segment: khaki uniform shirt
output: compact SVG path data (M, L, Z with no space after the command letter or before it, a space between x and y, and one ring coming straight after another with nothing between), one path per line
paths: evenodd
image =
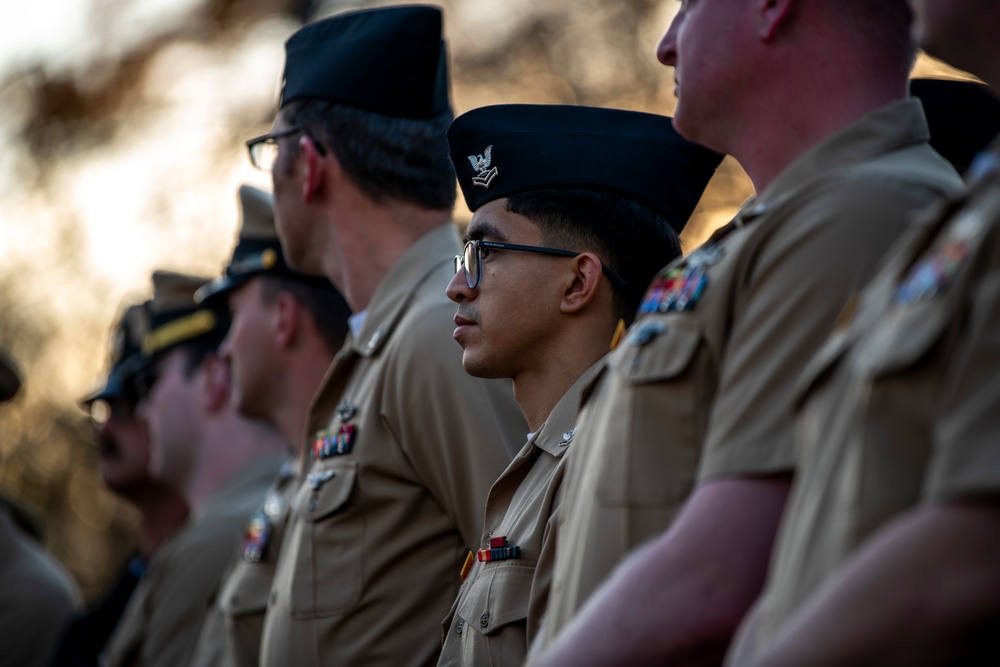
M452 338L455 305L446 298L445 287L453 276L453 256L462 250L454 227L447 224L423 236L398 261L376 290L358 336L350 336L335 360L312 406L307 433L317 433L317 442L306 445L311 457L305 480L294 499L265 621L261 663L269 667L304 665L434 665L440 650L440 624L458 593L461 569L469 550L479 548L487 491L517 452L527 428L513 397L510 381L472 379L461 367L462 349Z
M443 625L444 635L439 667L465 665L472 667L483 665L521 667L537 632L547 603L555 551L553 517L559 506L566 453L574 437L581 391L600 367L600 363L583 374L559 401L542 427L529 441L492 488L487 501L484 536L479 548L489 550L491 538L506 538L507 545L521 549L518 558L480 562L464 585L451 613Z
M0 498L0 664L21 667L46 667L51 659L60 636L79 604L78 594L68 575L17 519L20 511L5 499Z
M972 494L996 494L1000 489L1000 377L996 362L1000 341L1000 140L970 169L970 190L916 223L863 294L857 314L835 333L807 367L799 383L798 444L800 448L799 472L782 524L766 590L740 635L729 659L739 662L767 643L804 600L870 536L894 518L923 502L938 502Z
M261 502L281 463L280 458L269 457L248 466L216 492L153 557L145 574L133 594L118 626L109 640L103 655L103 661L108 667L131 666L151 666L174 667L187 664L207 610L210 597L237 548L247 518Z
M652 304L654 312L639 316L622 345L610 355L607 370L582 411L566 481L565 519L559 526L557 559L545 634L549 643L631 548L666 529L699 479L787 472L793 468L792 392L796 377L829 334L847 298L873 275L877 261L904 229L912 211L961 188L961 180L948 163L927 145L928 131L920 103L906 99L877 110L831 136L799 158L697 251L666 268L651 286L643 305ZM663 281L678 272L684 293L671 292Z
M264 615L271 590L276 565L292 499L298 488L300 462L296 456L294 460L286 460L267 495L246 523L241 553L232 563L220 583L202 626L196 649L190 662L192 667L258 667L260 660L260 650Z

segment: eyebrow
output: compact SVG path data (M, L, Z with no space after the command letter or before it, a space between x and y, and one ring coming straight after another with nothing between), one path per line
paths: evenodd
M469 225L462 242L468 243L473 240L481 240L486 237L491 237L496 239L500 242L506 242L507 238L497 227L488 221L477 221Z

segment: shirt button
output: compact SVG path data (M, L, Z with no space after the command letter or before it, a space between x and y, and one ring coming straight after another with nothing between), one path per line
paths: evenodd
M318 499L315 495L310 499L309 503L309 507L310 511L314 511L317 509L318 503Z
M464 622L465 621L460 619L457 624L456 629L456 633L460 636L463 632Z
M271 604L275 604L277 600L278 596L278 592L275 588L273 591L272 589L270 596L270 600Z
M485 613L481 616L480 620L480 624L483 628L487 627L489 620L489 613Z

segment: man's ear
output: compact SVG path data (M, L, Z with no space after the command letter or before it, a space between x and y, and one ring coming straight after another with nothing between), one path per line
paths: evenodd
M280 349L288 349L295 341L299 334L300 320L300 305L288 292L278 291L271 306L271 325L276 347Z
M594 253L585 252L572 259L571 267L573 272L572 277L566 286L560 308L562 313L574 313L582 310L595 299L602 277L602 266L601 261Z
M328 166L324 156L320 155L314 142L308 135L303 135L299 141L299 147L305 162L305 173L302 185L302 192L303 200L307 203L312 203L322 194Z
M209 354L203 362L201 394L203 406L206 412L212 414L220 412L229 404L231 392L231 383L228 365L222 358L215 354Z
M758 28L758 33L763 42L774 42L781 28L785 26L791 17L793 12L797 5L797 0L758 0L758 13L759 17Z

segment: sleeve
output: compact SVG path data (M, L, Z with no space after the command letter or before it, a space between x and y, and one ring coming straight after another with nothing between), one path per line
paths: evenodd
M903 231L916 202L904 192L855 183L826 188L767 231L762 250L745 269L746 278L734 305L733 325L723 357L718 390L713 402L698 480L722 476L765 475L792 471L795 466L793 427L794 387L800 373L829 336L844 305L874 274L881 256Z
M966 325L948 369L949 373L944 386L943 412L934 429L934 450L924 489L925 498L935 503L963 496L997 494L1000 490L1000 360L1000 269L994 256L991 271L979 282L973 293Z
M390 430L419 478L458 528L469 548L475 550L481 541L486 500L491 487L523 444L527 429L508 380L486 380L469 376L461 366L462 351L451 335L454 308L451 303L434 303L422 312L410 312L406 330L398 333L406 342L397 350L388 370L383 415L396 415L397 423L389 423Z

